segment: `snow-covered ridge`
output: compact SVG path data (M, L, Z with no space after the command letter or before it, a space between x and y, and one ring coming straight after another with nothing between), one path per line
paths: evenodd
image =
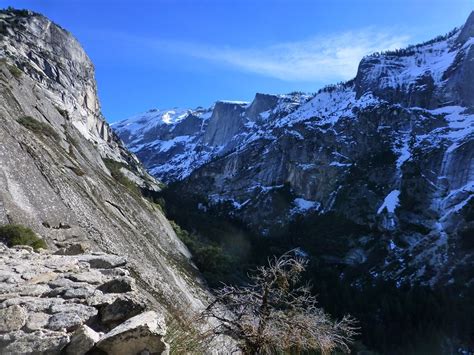
M367 56L363 61L375 60L377 64L373 67L368 76L365 80L371 81L378 79L380 87L390 87L395 88L415 82L421 76L425 74L430 74L433 78L435 84L439 84L443 79L443 74L453 62L458 51L453 50L453 46L460 31L456 31L452 36L445 40L417 47L410 48L405 50L411 55L404 55L404 51L396 52L390 52L386 54Z
M219 100L216 102L218 102L226 104L233 104L237 105L246 106L250 103L246 101L230 100Z
M155 176L159 176L163 181L181 180L214 157L236 149L241 146L266 136L265 132L269 132L269 126L277 122L278 118L285 117L312 96L299 93L285 95L277 95L257 94L252 102L220 100L214 105L207 109L200 108L194 109L178 108L162 110L158 109L153 109L113 124L113 128L127 145L131 151L137 154ZM236 131L229 139L216 137L222 131Z
M133 152L137 154L154 174L165 181L179 180L185 178L195 170L216 157L231 153L244 151L250 145L259 140L272 141L288 134L300 140L304 138L299 128L302 124L309 129L329 132L344 119L356 120L360 111L390 103L395 103L433 113L446 114L452 129L448 135L453 138L456 134L466 136L470 129L469 125L462 131L455 126L457 121L440 108L446 105L464 107L465 100L456 101L455 95L445 97L457 76L451 74L459 65L461 55L470 51L474 38L469 36L461 44L458 39L463 32L462 27L430 41L400 50L366 56L360 64L357 77L347 83L329 86L315 94L294 93L285 95L257 94L252 102L221 100L209 109L193 109L152 110L117 123L112 126ZM401 147L393 146L398 156L397 170L410 158L407 137ZM345 168L351 166L351 162L343 162ZM331 166L338 167L342 166L333 162ZM234 115L237 109L238 117Z
M465 26L439 38L406 49L367 56L361 61L356 78L348 82L329 86L314 94L293 93L286 95L257 94L251 103L219 101L204 114L191 113L171 124L151 124L135 121L138 130L129 130L123 123L118 132L154 175L166 181L185 180L180 186L181 192L206 196L210 204L226 200L236 208L232 213L264 234L273 228L278 229L300 214L320 214L333 213L344 216L357 224L368 226L375 234L361 236L359 248L369 253L363 241L374 237L374 243L388 243L388 256L382 264L397 277L410 267L417 269L421 264L429 266L440 275L429 274L427 278L439 278L443 269L462 265L461 258L451 259L448 249L458 250L451 255L466 255L459 238L472 230L474 222L466 219L472 213L474 194L474 13Z
M161 125L175 125L187 118L191 114L197 117L201 117L203 119L207 118L205 112L184 108L175 108L171 109L151 109L143 113L138 114L121 121L110 124L116 131L126 130L133 135L139 134Z

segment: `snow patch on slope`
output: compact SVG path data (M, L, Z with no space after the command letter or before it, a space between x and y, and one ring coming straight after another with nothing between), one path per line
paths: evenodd
M311 210L319 210L319 209L321 205L318 201L315 201L307 200L303 198L295 198L293 202L295 206L291 209L290 213L293 215L294 214L301 213L305 213Z
M399 199L400 191L398 190L393 190L386 196L383 203L379 208L377 212L377 214L383 213L384 209L385 209L390 213L394 213L395 209L398 207L399 203Z
M122 121L110 124L115 130L121 130L125 129L131 133L132 135L138 132L147 131L160 125L170 125L175 124L186 118L191 111L188 109L177 108L165 110L152 109L144 113L139 114Z
M453 35L450 39L412 48L413 54L404 56L396 55L373 55L367 58L376 58L379 60L376 65L372 67L369 76L365 79L372 82L377 82L378 88L398 88L415 83L422 76L428 74L433 78L435 85L439 85L443 80L443 74L451 65L456 57L457 51L451 50L457 35Z

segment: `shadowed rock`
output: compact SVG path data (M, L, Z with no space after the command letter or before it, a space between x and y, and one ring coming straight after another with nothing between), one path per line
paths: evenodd
M124 276L125 277L117 277L105 283L98 287L98 291L99 290L105 293L124 293L129 292L133 290L134 281L132 278Z

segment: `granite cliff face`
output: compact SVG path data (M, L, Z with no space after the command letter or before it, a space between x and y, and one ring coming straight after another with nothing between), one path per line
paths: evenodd
M122 276L133 277L133 288L147 308L156 311L165 317L177 319L200 309L210 296L201 283L198 272L189 260L190 255L159 208L141 196L140 190L159 190L159 183L146 172L135 156L127 151L102 117L97 97L93 65L77 41L66 31L42 16L26 11L2 10L0 17L0 224L21 224L31 228L46 241L50 253L72 250L80 245L78 254L84 253L83 249L106 253L111 258L120 255L127 259L127 269ZM67 278L62 285L52 285L52 279L31 287L38 289L32 294L22 292L20 282L31 279L20 266L8 271L2 267L0 286L2 312L20 312L25 321L5 335L5 328L1 330L1 348L20 352L37 332L51 334L57 341L44 353L57 353L67 345L73 331L82 324L106 325L102 320L95 318L98 305L90 305L91 298L108 292L100 289L100 285L111 278L108 271L90 269L107 267L90 265L85 254L75 258L38 256L33 253L22 255L1 251L1 265L12 265L16 258L31 259L42 270L50 269L70 262L72 269L57 272L83 272L94 278L103 277L99 283L82 279L83 284L69 285L74 275L52 275ZM62 299L76 299L88 316L71 326L61 326L60 312L74 312L75 306L62 305L63 309L56 312L50 308L38 311L44 324L35 328L28 327L28 306L23 305L21 297L37 297L46 302L58 289L69 294ZM144 327L152 332L159 331L157 323L147 315ZM131 311L115 325L135 315ZM4 278L6 272L12 272L12 278ZM61 287L70 285L71 290L67 291ZM101 331L111 330L111 324ZM59 322L55 326L52 317ZM63 316L65 322L72 321Z
M97 100L97 90L93 75L94 68L90 60L75 39L71 35L61 28L52 24L46 18L39 16L20 16L7 12L2 14L2 32L3 44L2 55L12 60L18 68L41 84L48 90L53 102L64 107L70 115L71 120L81 131L99 139L109 140L109 132L104 121L99 118L100 112L99 104Z
M154 175L168 182L177 181L179 192L204 196L203 206L228 201L233 207L232 214L263 234L277 235L298 215L322 216L333 212L365 228L363 232L355 232L343 258L328 255L335 263L364 264L372 276L430 283L472 282L474 255L472 248L474 195L474 91L472 87L474 45L473 28L474 17L472 13L463 27L425 43L400 50L370 55L361 60L356 78L343 84L326 87L314 95L293 94L287 95L257 95L251 104L220 102L208 110L181 110L178 117L167 121L163 117L172 111L151 112L117 123L113 127L145 164ZM148 134L153 126L157 134ZM187 124L188 130L177 130Z

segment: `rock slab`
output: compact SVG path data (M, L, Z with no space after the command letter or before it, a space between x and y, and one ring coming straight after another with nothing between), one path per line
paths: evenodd
M102 338L97 345L98 348L110 354L123 355L144 353L159 354L168 354L169 350L169 346L164 342L163 338L166 333L166 326L163 318L153 311L149 311L131 318L111 331Z

